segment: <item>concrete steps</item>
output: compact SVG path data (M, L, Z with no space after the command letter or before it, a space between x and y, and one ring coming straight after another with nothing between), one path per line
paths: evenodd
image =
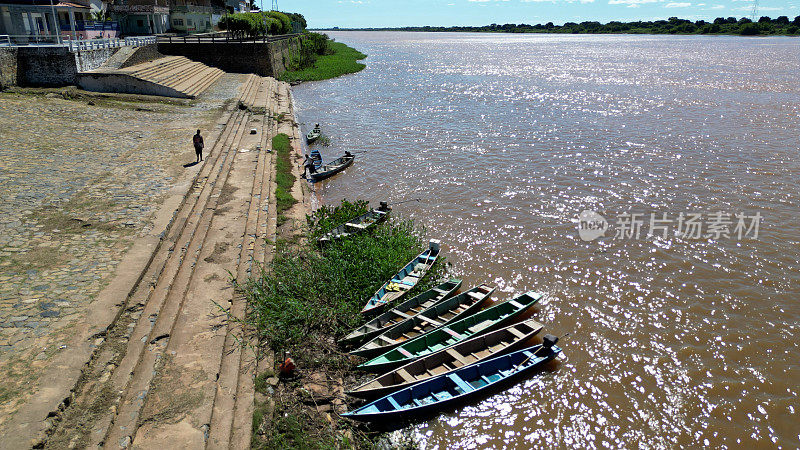
M85 89L106 92L118 92L135 93L183 98L195 98L200 95L225 73L221 70L180 56L169 56L121 69L112 69L104 68L79 74L78 79L79 85Z
M289 103L277 101L276 92L288 93L288 85L251 74L243 84L239 100L252 110L229 109L222 129L189 194L185 198L141 282L136 287L105 342L87 366L81 383L56 432L66 439L53 440L54 445L71 437L82 448L249 448L254 396L254 375L258 355L238 342L241 331L236 320L244 318L247 302L230 287L228 273L234 274L237 282L244 283L257 265L268 262L272 256L276 226L274 191L274 154L265 152L279 127L271 118ZM142 67L148 77L167 76L169 71L189 65L174 59ZM252 127L261 131L254 135L247 134ZM254 151L258 145L265 151Z

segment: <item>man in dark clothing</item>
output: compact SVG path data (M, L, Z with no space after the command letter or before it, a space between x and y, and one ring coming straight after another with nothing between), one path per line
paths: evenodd
M195 161L198 162L203 161L202 151L203 153L204 143L203 138L200 133L202 132L198 129L197 132L193 137L193 142L196 153L197 160Z

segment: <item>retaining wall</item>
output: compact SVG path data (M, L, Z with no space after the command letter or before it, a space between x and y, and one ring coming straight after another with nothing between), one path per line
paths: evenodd
M111 56L118 50L113 48L87 50L73 53L66 47L18 47L16 57L17 71L16 84L27 86L63 86L76 84L78 72L92 70L98 68Z
M17 48L0 48L0 90L4 89L8 87L17 85L18 70L17 55Z
M184 56L192 60L233 73L254 73L261 76L267 76L280 77L286 70L286 65L291 57L291 52L299 50L300 38L296 37L273 42L261 43L227 43L223 42L215 43L206 42L198 43L158 43L158 52L167 55Z

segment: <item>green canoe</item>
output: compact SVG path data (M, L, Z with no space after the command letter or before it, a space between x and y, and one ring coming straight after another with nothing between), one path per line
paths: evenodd
M408 341L393 349L358 366L360 370L380 373L403 365L428 354L447 348L467 339L496 329L511 321L535 304L544 296L540 293L528 292L505 302L493 306L468 317Z

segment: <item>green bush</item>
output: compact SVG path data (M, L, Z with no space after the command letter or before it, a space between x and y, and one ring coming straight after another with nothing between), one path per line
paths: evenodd
M291 33L292 29L291 23L291 19L285 14L280 12L274 11L263 12L267 17L277 20L280 24L277 32L271 34L286 34Z
M328 54L329 49L328 44L329 39L328 35L320 33L310 32L304 32L304 41L309 42L309 47L311 51L315 54L319 55L323 55Z
M267 34L286 34L292 31L291 20L286 14L274 11L260 13L239 13L226 15L220 20L219 25L220 29L229 31L234 38L239 38L261 36Z
M238 13L224 16L220 21L218 25L221 30L228 30L233 38L237 38L252 37L264 35L266 31L266 27L261 14L253 13Z

